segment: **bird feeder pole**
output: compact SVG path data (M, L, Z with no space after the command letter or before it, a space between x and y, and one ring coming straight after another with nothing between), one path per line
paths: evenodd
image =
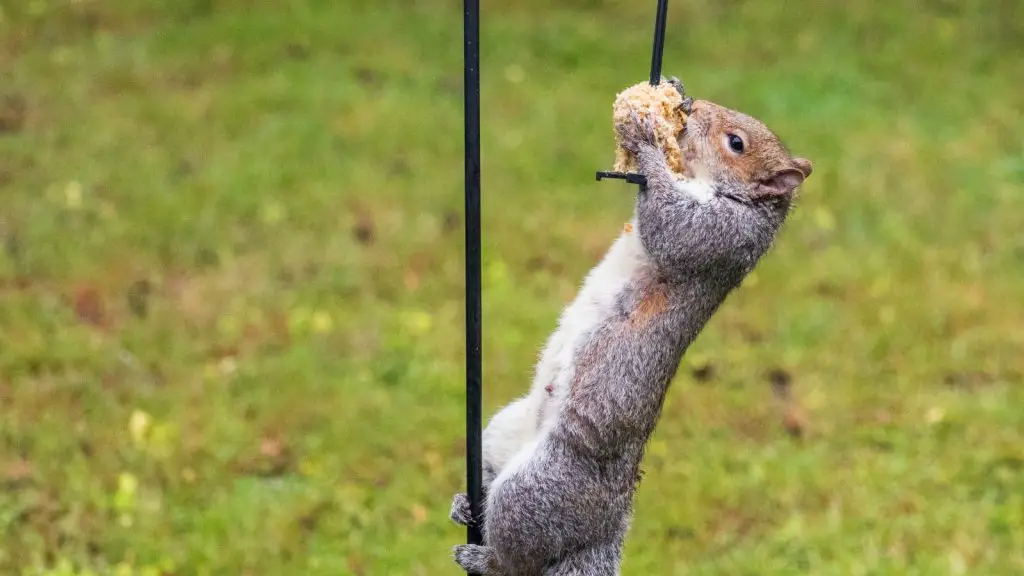
M650 78L650 85L657 86L660 82L661 76L667 15L668 0L658 0L656 21L655 25Z
M465 162L465 235L466 329L466 440L467 462L467 494L471 505L472 519L480 518L482 505L482 305L481 282L480 169L480 102L479 57L479 0L464 0L464 64ZM482 544L482 532L476 521L468 525L468 544Z

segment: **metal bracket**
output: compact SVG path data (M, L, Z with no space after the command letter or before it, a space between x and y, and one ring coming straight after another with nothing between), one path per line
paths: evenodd
M647 180L645 176L637 173L628 173L612 171L598 171L596 174L597 181L607 178L612 179L620 179L632 184L636 184L645 189L647 185Z

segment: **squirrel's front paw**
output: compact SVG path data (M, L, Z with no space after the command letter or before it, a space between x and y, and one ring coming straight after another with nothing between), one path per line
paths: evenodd
M637 154L642 150L646 148L657 148L654 125L652 119L648 117L641 118L635 111L631 113L631 119L623 122L616 125L616 131L619 137L620 144L623 148L632 153Z

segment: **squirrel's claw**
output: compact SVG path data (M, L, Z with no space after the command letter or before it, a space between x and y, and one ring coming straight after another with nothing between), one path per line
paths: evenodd
M642 118L635 110L630 113L631 117L631 121L620 123L616 127L622 147L628 151L635 154L639 152L642 148L649 147L657 148L653 120L650 118Z
M670 76L667 81L675 88L682 98L682 102L680 105L680 109L688 115L691 114L693 101L693 98L687 95L684 87L681 81L676 76Z
M681 81L677 77L673 76L669 76L666 81L675 88L679 93L681 97L686 97L685 89Z

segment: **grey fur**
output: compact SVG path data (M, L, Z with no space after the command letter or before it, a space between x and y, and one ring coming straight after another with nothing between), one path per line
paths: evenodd
M559 418L529 462L494 487L488 482L487 511L482 521L486 546L464 545L454 547L455 560L465 571L499 576L617 576L624 542L631 521L633 500L640 478L640 466L646 445L660 416L665 394L684 352L719 306L769 248L788 211L788 196L755 200L750 185L723 179L712 200L704 204L678 190L661 151L654 144L652 127L635 119L632 126L618 126L626 144L638 157L639 171L647 177L648 186L638 194L635 210L638 235L651 260L617 297L616 314L588 334L577 350L570 398L561 408ZM451 518L463 523L469 522L468 500L461 493L454 498Z

